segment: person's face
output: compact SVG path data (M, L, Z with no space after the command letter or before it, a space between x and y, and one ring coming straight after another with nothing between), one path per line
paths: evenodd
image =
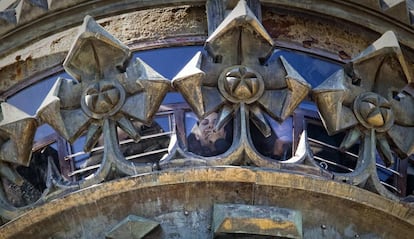
M202 120L199 124L199 129L201 133L204 137L207 137L212 133L216 123L218 116L218 114L214 112L213 112Z

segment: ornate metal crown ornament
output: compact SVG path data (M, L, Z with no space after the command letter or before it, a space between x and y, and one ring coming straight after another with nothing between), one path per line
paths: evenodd
M50 125L66 139L70 142L74 141L86 132L86 140L84 151L89 152L97 143L102 133L104 140L104 152L100 168L95 174L81 182L81 186L88 186L104 180L113 167L128 175L133 175L144 172L152 171L152 165L138 165L125 159L119 149L117 131L117 125L132 138L139 142L140 137L131 120L136 120L148 125L157 111L164 97L170 86L170 82L139 59L133 60L129 48L107 32L89 16L85 20L78 37L71 49L64 63L65 70L76 80L61 79L60 77L39 109L38 114L41 121Z
M312 91L325 126L329 134L335 134L341 131L346 131L347 135L341 145L344 150L358 143L360 150L356 169L350 174L337 174L335 179L349 182L355 185L364 185L373 191L377 191L381 194L392 198L396 197L383 187L378 178L376 164L377 156L381 158L387 167L393 164L395 155L403 159L414 153L414 113L413 109L414 103L413 94L409 91L412 79L395 35L391 32L387 32L358 56L353 59L342 69L335 73L319 86Z
M236 120L234 130L235 134L233 144L227 152L219 157L211 157L206 164L217 165L252 162L258 166L269 166L273 167L279 164L274 160L264 159L253 146L252 139L249 134L249 119L255 124L265 138L271 134L271 127L265 118L264 113L280 122L290 116L299 104L308 94L311 87L282 56L277 61L267 62L268 58L272 55L274 48L274 43L260 22L248 7L245 1L240 1L234 9L208 38L204 46L205 52L198 52L188 64L174 77L172 84L185 98L200 120L213 112L220 111L215 129L221 129L234 114ZM244 160L243 154L247 156Z

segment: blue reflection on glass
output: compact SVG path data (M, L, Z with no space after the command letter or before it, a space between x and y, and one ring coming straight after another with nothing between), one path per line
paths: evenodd
M197 52L203 50L202 46L188 46L184 47L165 48L135 52L133 57L138 57L152 67L152 68L165 77L170 80L188 63ZM165 104L184 102L184 99L181 94L173 92L167 94L162 103Z
M61 77L71 79L71 78L68 74L63 72L47 78L24 89L20 91L16 94L7 99L7 102L11 104L30 115L34 115L58 78Z
M278 59L281 56L285 57L285 58L306 81L311 84L312 88L314 88L317 86L338 70L342 68L341 64L336 64L328 61L319 59L308 55L282 50L275 50L273 54L269 59L268 62L271 62Z
M28 114L34 115L51 88L55 82L57 78L57 76L51 77L24 89L11 97L7 99L7 102L13 105Z
M18 108L26 113L30 115L35 115L37 110L45 98L56 81L59 77L70 78L69 74L63 73L59 73L33 85L24 89L20 91L16 94L7 99L7 102ZM45 137L55 132L53 128L48 125L42 125L37 128L35 136L35 141Z
M203 50L202 46L186 46L184 47L177 47L156 49L136 52L134 53L134 57L138 57L166 78L171 80L192 58L197 52Z

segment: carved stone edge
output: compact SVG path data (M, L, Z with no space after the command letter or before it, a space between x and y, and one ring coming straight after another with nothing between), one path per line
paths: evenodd
M172 185L184 185L188 183L210 182L213 183L223 182L227 183L236 182L251 183L260 186L267 186L279 188L288 188L293 191L297 190L315 193L321 196L326 196L330 198L336 198L360 204L370 209L379 211L404 222L414 227L414 208L408 204L392 201L381 196L359 188L346 184L333 181L329 181L303 175L289 173L273 170L253 169L238 167L226 166L228 167L201 167L197 168L168 170L150 174L144 174L139 176L126 178L99 185L76 192L59 199L54 200L40 207L34 208L26 213L24 217L20 217L2 226L0 233L6 238L10 238L21 230L45 221L49 218L67 210L74 210L77 208L88 205L95 205L99 200L116 196L123 193L148 188Z

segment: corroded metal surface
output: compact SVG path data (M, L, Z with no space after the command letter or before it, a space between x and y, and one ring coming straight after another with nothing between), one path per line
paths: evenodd
M302 216L299 211L283 208L264 206L256 206L241 204L215 204L213 210L213 219L212 228L216 236L231 234L240 236L247 235L275 236L289 238L303 238L302 227Z
M30 206L16 207L11 204L4 195L4 190L0 191L1 209L2 218L13 219L31 207L58 196L63 192L96 184L106 179L108 175L116 169L125 174L134 175L138 173L152 171L152 165L138 165L126 160L120 151L118 141L117 126L123 130L132 138L139 142L140 136L131 120L136 120L145 124L150 124L154 115L158 109L164 96L170 87L170 82L156 72L139 59L131 60L131 53L128 47L108 33L89 16L85 20L78 37L67 57L64 66L68 73L72 74L73 80L59 78L42 104L34 117L25 114L7 103L1 103L1 121L0 126L2 147L0 151L1 169L1 175L4 180L8 179L16 185L22 185L22 178L14 170L17 164L28 166L30 162L33 140L37 127L45 123L49 124L63 137L72 143L82 135L86 136L84 150L89 151L97 144L99 137L103 134L105 146L100 169L92 176L79 182L69 183L62 182L62 177L49 158L43 176L46 183L46 188L41 197Z

